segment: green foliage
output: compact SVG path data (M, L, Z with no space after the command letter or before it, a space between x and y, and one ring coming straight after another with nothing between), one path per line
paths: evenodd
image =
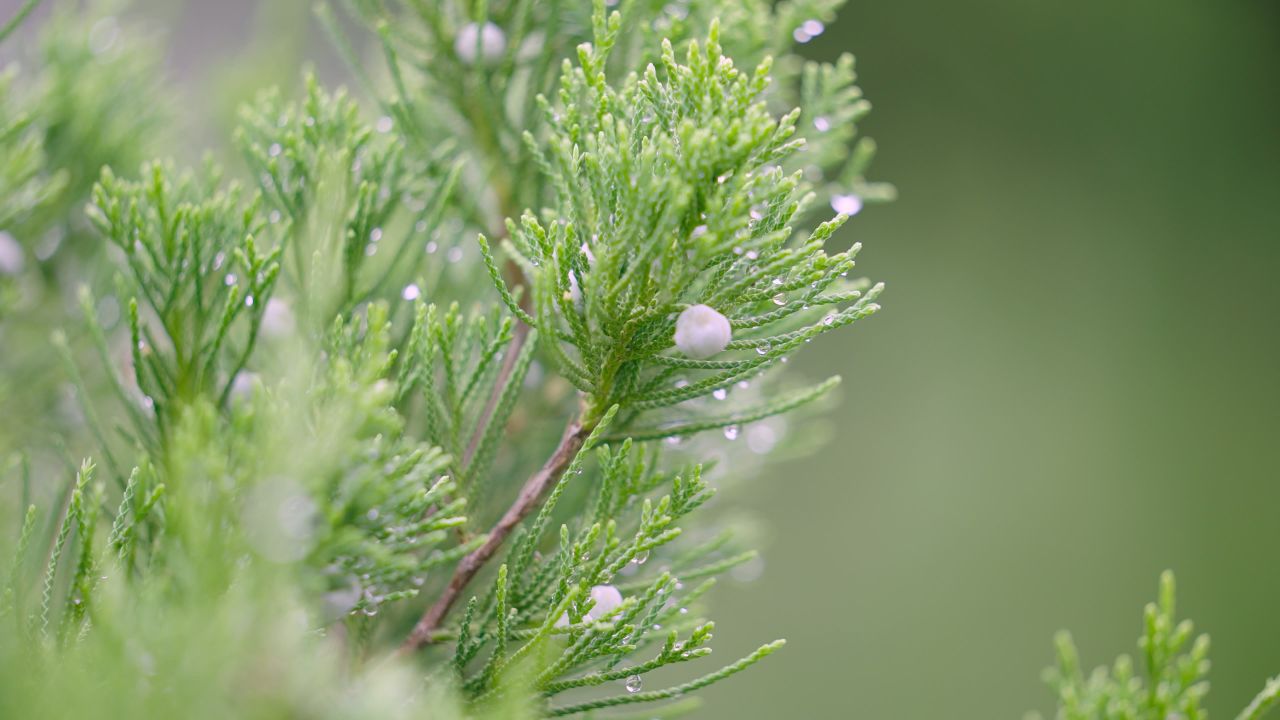
M1086 677L1082 670L1077 650L1070 634L1064 631L1057 636L1057 666L1046 671L1045 679L1058 695L1058 710L1055 717L1061 720L1167 720L1174 718L1197 720L1207 717L1202 702L1210 687L1207 679L1210 663L1208 659L1209 639L1207 635L1194 636L1192 621L1177 619L1175 612L1175 581L1171 571L1161 576L1158 602L1146 605L1143 616L1143 633L1138 642L1141 667L1135 668L1133 658L1122 654L1111 667L1099 667ZM1258 718L1280 697L1280 683L1273 679L1257 698L1238 716L1239 720Z
M830 256L821 248L846 218L839 216L795 243L791 226L807 199L799 173L786 177L777 166L804 145L793 137L796 112L775 119L759 97L768 83L768 62L745 76L722 54L715 23L705 49L690 42L686 64L677 63L670 43L663 50L664 79L652 65L617 91L608 84L602 71L622 18L616 13L592 46L580 48L580 68L565 71L560 94L562 106L547 109L551 137L538 159L556 190L559 211L540 220L530 213L510 225L511 249L533 285L536 317L527 319L545 335L563 339L551 347L558 371L603 407L617 403L631 413L667 407L701 397L763 372L810 339L875 312L879 284L865 293L843 282L858 248ZM727 348L740 351L735 359L709 360L666 354L679 311L702 303L724 314L740 334ZM669 385L677 371L688 371L695 379L674 388ZM748 410L752 417L766 417L773 408Z
M790 48L831 20L837 2L596 3L351 1L319 12L378 112L308 76L300 95L269 89L242 110L234 139L244 163L226 176L210 161L197 171L137 155L167 106L155 77L156 48L119 44L99 16L84 31L68 11L50 23L36 90L16 95L0 83L2 228L19 228L26 250L58 227L77 250L41 256L80 280L79 317L58 319L59 378L75 389L75 420L59 428L69 454L93 454L61 492L31 491L31 481L66 476L46 455L14 464L20 520L0 601L0 710L25 715L403 717L557 717L662 703L645 711L676 715L697 705L693 692L743 671L782 647L779 639L734 662L714 663L706 594L721 575L756 558L715 506L711 464L689 437L730 444L740 428L823 398L839 379L807 386L784 377L783 363L810 340L873 314L882 286L848 276L859 248L825 249L849 214L892 191L863 179L873 149L854 128L866 111L848 58L834 65L804 63ZM368 26L385 63L378 77L341 29L340 8ZM113 272L80 278L74 258L92 267L105 255ZM13 670L23 661L39 664L38 678ZM712 324L688 331L689 312Z
M237 183L218 190L219 172L210 168L202 178L190 173L177 174L169 164L152 164L143 168L141 182L121 181L108 168L94 192L89 216L101 234L122 251L130 280L122 282L129 299L128 319L133 363L133 379L162 431L174 421L175 410L199 397L215 397L225 403L235 377L250 355L260 330L264 313L279 273L278 251L260 253L253 238L264 229L257 196L245 200ZM239 347L229 347L228 340L239 340Z
M402 145L384 121L375 127L362 120L357 104L342 91L328 95L313 78L308 78L306 99L297 103L284 102L277 91L269 91L241 112L242 122L236 139L252 171L259 177L274 223L281 223L299 296L322 322L334 312L348 312L356 305L417 279L405 269L422 267L427 245L422 236L441 222L460 168L446 166L439 156L405 158Z
M62 225L74 230L77 206L84 202L104 165L131 173L155 152L173 114L161 80L161 54L155 44L142 41L145 31L123 26L113 14L119 2L92 2L80 10L60 5L40 36L37 72L32 78L31 116L41 137L46 167L63 175L65 182L55 203L38 216L39 225L25 229L34 236L48 225ZM68 241L67 249L76 253L92 252L96 244L82 246Z
M8 411L0 419L0 453L21 450L47 455L52 452L50 439L68 434L67 419L47 410L62 403L61 383L65 381L58 363L50 363L47 342L50 329L71 323L79 308L65 301L81 283L103 289L111 277L102 260L103 245L81 211L105 164L122 173L133 173L162 146L172 114L170 100L161 79L159 48L143 41L144 32L113 15L120 3L109 0L88 2L52 4L52 15L39 33L26 24L5 43L6 56L11 47L24 62L0 71L0 249L0 333L4 335L5 352L0 353L0 401ZM102 297L103 313L118 319L122 313L115 298ZM90 370L87 379L97 394L102 378ZM69 334L77 352L87 351L73 332Z
M14 227L25 221L27 215L36 211L57 195L65 181L64 175L47 176L42 140L29 115L18 111L14 88L16 73L12 68L0 75L0 145L5 151L0 163L0 227Z

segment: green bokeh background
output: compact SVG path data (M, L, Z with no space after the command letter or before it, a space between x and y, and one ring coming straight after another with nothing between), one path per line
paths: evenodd
M855 0L807 51L826 58L852 49L876 110L863 127L882 147L874 175L899 186L899 202L866 210L841 235L864 243L863 269L889 284L883 315L813 347L797 361L810 374L843 373L843 403L832 416L838 440L817 457L778 470L736 495L769 527L763 579L717 590L718 656L728 660L780 635L791 643L766 666L707 692L705 718L1014 718L1051 700L1038 679L1057 628L1072 627L1090 666L1133 648L1141 610L1165 567L1178 572L1183 610L1214 638L1211 709L1228 718L1280 667L1280 523L1280 140L1280 6L1267 0L974 0ZM255 84L293 81L299 57L339 73L298 0L150 1L149 16L170 30L174 70L210 138L222 133L235 97Z
M996 718L1049 706L1037 675L1052 659L1051 634L1072 627L1089 666L1135 648L1141 605L1153 596L1160 570L1177 571L1183 610L1214 638L1211 710L1230 718L1280 665L1280 571L1280 327L1280 6L1267 2L1174 0L1078 2L854 1L814 49L824 54L852 48L875 111L863 127L881 146L876 175L899 185L900 202L865 212L847 232L865 244L862 267L889 285L883 314L804 359L809 369L846 375L837 446L746 492L752 505L775 524L765 581L720 595L725 645L781 634L792 642L771 668L707 694L716 717Z

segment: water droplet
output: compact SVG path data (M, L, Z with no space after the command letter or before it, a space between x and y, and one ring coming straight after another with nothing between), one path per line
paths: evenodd
M734 440L738 437L739 431L738 426L734 425L729 425L724 430L724 436L729 440Z
M273 210L269 215L269 222L272 224L277 224L281 221L282 217L281 213L277 210Z
M743 380L735 384L740 389L745 390L749 388L749 381Z
M688 613L688 608L683 607L679 609L679 613L683 615L689 614Z
M836 317L834 313L830 313L824 317L823 322L825 325L830 326L834 324Z
M836 212L851 217L859 213L863 206L863 201L859 196L851 194L845 195L834 195L831 199L831 207Z
M374 508L369 510L366 515L369 520L377 520L380 514L378 509Z
M816 130L820 132L825 132L829 130L831 126L829 119L824 116L819 116L814 119L813 124Z
M449 263L456 263L462 260L463 254L463 248L455 246L449 250L446 257Z
M224 281L225 285L230 286L235 285L237 281L237 277L233 274L229 274L225 276Z
M120 34L119 23L114 17L108 16L95 23L90 30L88 41L90 51L95 55L101 55L108 52L116 43Z
M268 149L268 155L273 158L278 157L282 154L282 146L278 143L273 143Z
M772 349L770 343L763 343L755 348L757 355L767 355Z
M777 293L772 298L772 302L778 306L782 306L786 304L786 299L785 294L781 293Z
M378 611L377 607L370 606L366 606L363 610L363 614L368 617L372 617L377 615Z
M642 678L638 675L633 674L626 679L625 684L625 689L630 693L635 693L640 691L643 685Z
M805 20L800 27L805 33L812 37L816 37L822 34L825 30L825 25L820 21L815 19Z
M712 392L713 397L717 400L725 400L727 397L727 390L724 388L719 388Z
M412 579L412 584L418 587L422 587L425 582L425 578L421 577L416 577Z
M637 565L641 565L645 564L648 560L650 555L649 551L645 550L640 552L635 555L632 561Z
M679 436L673 436L665 439L666 444L673 446L678 446L683 443L683 438Z
M425 245L425 250L427 254L434 254L438 249L438 244L434 241L430 241Z
M388 116L383 116L378 119L374 128L380 133L386 134L392 131L394 124L392 119Z
M420 297L421 291L419 287L415 284L409 284L402 290L402 298L407 301L411 301Z
M370 242L375 243L379 242L383 236L383 232L381 228L376 228L371 231L370 236Z

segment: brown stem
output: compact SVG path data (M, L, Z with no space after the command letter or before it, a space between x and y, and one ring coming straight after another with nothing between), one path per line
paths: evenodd
M436 632L448 613L470 581L495 554L508 536L539 504L542 497L550 487L556 483L580 450L590 433L590 429L584 426L581 420L575 419L568 424L556 449L540 469L525 482L516 500L491 530L484 543L461 560L448 584L436 601L423 615L400 648L402 654L410 653L434 641Z

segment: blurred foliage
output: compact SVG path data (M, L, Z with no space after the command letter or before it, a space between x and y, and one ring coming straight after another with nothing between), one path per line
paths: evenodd
M1261 3L1086 3L1060 7L994 0L962 5L924 1L854 3L805 49L821 58L856 45L879 109L868 125L891 150L876 162L905 192L889 212L869 213L835 238L876 239L877 264L903 291L890 322L865 328L855 347L838 339L799 361L814 375L859 368L844 386L852 398L829 427L776 420L743 427L744 439L764 447L786 433L769 458L792 458L777 482L752 488L745 496L770 528L768 582L714 591L725 650L743 653L762 616L800 647L748 682L709 692L703 717L848 713L852 695L861 716L1009 716L1045 698L1031 679L1046 636L1066 620L1090 648L1120 652L1130 634L1126 602L1138 603L1158 569L1176 565L1186 587L1184 598L1220 649L1209 708L1238 708L1280 662L1269 604L1280 586L1263 568L1273 545L1275 361L1280 342L1268 315L1280 300L1273 279L1280 152L1272 127L1280 97L1270 75L1279 60L1275 8ZM245 2L201 3L184 14L168 0L157 4L175 20L177 54L192 78L218 73L241 38ZM258 84L291 83L296 74L283 50L316 27L297 22L309 3L269 0L262 12L292 19L278 28L252 22L260 59L239 65L229 96L249 98ZM34 423L56 407L60 426L76 419L56 392L29 407L26 377L21 392L5 394L0 446L23 433L48 438ZM544 412L563 407L564 385L551 382L512 411L511 428L555 441ZM55 373L41 332L0 335L1 364L20 352ZM715 476L751 463L702 434L667 450L722 460ZM835 431L857 453L803 460L804 445ZM183 109L232 119L231 100L210 100L201 81ZM442 256L457 247L466 262L475 250L448 227L429 240ZM761 41L745 32L725 42L738 58ZM365 68L376 68L382 51L354 43ZM438 263L440 279L417 283L427 288L466 275ZM765 392L755 383L731 393L729 403ZM494 475L507 474L519 458L498 457ZM0 296L14 302L16 286L0 276ZM37 473L33 493L57 494ZM766 35L784 36L794 29L776 22ZM759 559L740 568L742 578L759 572ZM342 75L323 58L320 77ZM794 503L796 488L821 502ZM813 118L798 123L814 142ZM846 528L843 541L831 542L832 527ZM189 144L220 144L221 135Z
M0 517L18 517L0 602L0 710L12 715L105 714L244 716L558 717L656 703L660 714L686 713L699 702L689 694L743 672L783 646L781 639L706 668L714 630L703 599L716 578L756 560L724 513L710 512L712 463L684 439L713 429L729 443L748 425L817 401L836 381L772 398L783 364L808 341L875 313L881 286L845 279L855 254L822 249L845 215L808 229L817 183L782 167L807 145L787 98L810 102L826 113L812 131L833 138L808 165L837 171L865 112L850 65L784 62L783 90L771 90L769 50L786 53L792 41L775 23L832 13L836 2L715 6L710 13L640 2L586 11L522 0L489 5L351 6L379 39L387 62L386 89L367 78L331 8L317 10L381 117L308 75L302 97L267 89L241 111L235 138L246 172L149 159L155 124L173 127L171 90L159 80L158 44L122 31L121 5L61 6L47 23L29 96L4 99L7 186L5 281L19 292L0 330L30 347L43 366L4 368L9 392L29 407L12 433ZM402 64L390 22L451 62ZM861 179L871 152L861 150L841 191L885 200L892 191ZM718 42L725 37L755 39L739 51L759 66L740 72ZM538 412L566 419L559 442L547 457ZM679 423L632 424L640 412L673 408ZM57 462L92 453L63 487ZM37 292L62 298L66 309L40 317ZM785 444L780 424L754 454ZM500 256L477 231L504 234Z

